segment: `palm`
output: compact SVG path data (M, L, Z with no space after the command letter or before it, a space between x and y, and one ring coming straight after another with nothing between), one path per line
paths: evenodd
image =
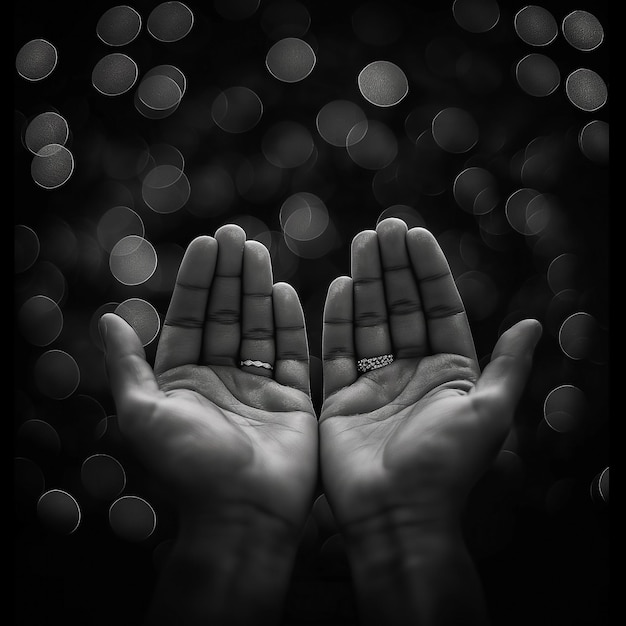
M120 352L116 359L108 354L113 391L120 408L120 427L134 445L146 468L157 477L180 510L205 513L227 510L229 506L250 508L270 514L296 527L305 518L317 470L317 425L308 390L308 353L301 306L293 289L284 284L273 285L268 252L261 244L245 241L245 234L238 227L226 227L214 238L205 237L192 241L182 262L158 346L154 371L148 366L133 331L119 319L109 319L107 326L115 331ZM247 358L273 364L272 370L239 364Z
M404 510L442 514L459 508L479 475L484 471L505 437L508 421L507 412L482 411L478 366L469 327L458 292L444 258L432 236L418 228L410 233L395 220L385 220L375 234L367 234L353 246L353 279L339 279L330 288L325 310L325 373L339 380L327 385L320 421L320 443L325 490L337 519L343 526L376 516L383 511ZM392 364L357 376L355 359L393 352L397 358Z

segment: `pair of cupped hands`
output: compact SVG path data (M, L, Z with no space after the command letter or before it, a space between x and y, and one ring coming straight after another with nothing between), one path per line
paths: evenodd
M186 527L244 524L246 528L275 529L282 542L297 542L311 508L320 468L323 489L340 530L349 541L359 542L368 533L384 529L457 525L468 494L502 446L530 371L533 352L542 331L539 322L530 318L519 322L499 336L488 364L481 373L467 316L446 258L434 236L424 228L409 228L399 219L389 218L354 237L351 248L351 276L339 276L329 286L324 308L322 342L323 402L318 420L311 401L308 344L304 315L297 293L288 283L274 283L269 252L259 241L247 240L243 229L231 224L219 228L214 235L194 238L184 254L157 348L154 367L147 362L144 350L132 327L115 314L105 314L100 323L108 375L120 427L147 469L168 493ZM357 368L358 359L389 354L394 362L363 374ZM248 360L272 364L271 369L241 363Z

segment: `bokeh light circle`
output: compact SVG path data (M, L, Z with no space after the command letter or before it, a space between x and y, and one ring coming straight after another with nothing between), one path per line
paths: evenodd
M362 109L352 101L346 100L335 100L328 103L321 108L316 117L316 126L321 137L328 143L336 147L346 147L349 134L352 129L359 123L363 129L363 135L367 129L362 125L366 120L366 116ZM354 142L361 140L363 136L353 137Z
M381 107L388 107L396 105L405 98L408 93L409 87L407 76L399 66L389 61L379 60L371 63L364 67L360 72L357 79L358 86L362 95L369 103Z
M143 541L152 535L156 527L156 514L152 506L145 500L138 496L129 495L120 497L111 504L108 515L110 527L117 536L125 540L132 542L138 542Z
M186 5L181 2L175 1L169 1L157 5L150 13L147 19L146 28L150 35L160 42L167 43L171 43L179 41L188 35L192 28L194 23L194 16L191 10Z
M187 79L183 72L176 66L169 64L162 64L152 68L145 73L142 78L142 82L149 78L156 76L164 76L176 83L180 91L180 98L177 98L176 105L185 93L187 86ZM172 86L166 81L161 80L162 88L166 91L174 91ZM147 98L141 98L144 103L148 106L151 99L149 94ZM161 106L160 109L167 109L169 106ZM155 82L154 87L160 84ZM151 107L155 109L160 107ZM176 98L170 98L173 100Z
M157 263L157 254L152 244L144 238L134 235L128 235L117 242L111 251L109 262L111 273L121 284L132 286L146 282L152 275L156 269Z
M478 141L479 137L479 131L477 123L471 114L465 110L457 107L450 107L442 110L435 116L432 122L432 131L433 137L437 144L444 150L451 153L463 153L472 149Z
M110 253L118 241L127 236L133 235L143 237L145 233L145 228L143 220L133 209L125 206L116 206L107 210L100 218L97 225L96 232L97 240L105 251Z
M460 27L472 33L485 33L495 27L499 20L500 16L500 11L498 3L494 0L454 0L452 8L454 19Z
M177 107L182 98L182 91L177 81L163 74L153 74L142 79L137 90L137 97L142 105L146 107L151 111L159 112L170 111Z
M40 250L40 241L35 231L31 228L23 224L17 224L14 228L14 269L15 273L24 273L36 263Z
M398 154L398 142L395 135L387 125L377 120L370 119L357 124L349 131L346 141L346 148L351 159L362 168L373 170L379 170L386 167L392 163Z
M37 503L37 515L42 524L49 530L58 534L65 535L70 535L77 530L81 522L81 510L79 504L73 496L64 490L56 489L50 489L42 494Z
M124 469L118 460L107 454L93 454L82 462L80 475L82 484L88 493L95 498L103 500L112 500L117 497L124 490L126 483L126 474Z
M270 127L265 133L262 139L262 151L268 161L277 167L290 169L298 167L306 163L313 153L315 146L314 141L308 129L300 123L291 121L281 121Z
M316 56L311 46L306 42L298 38L289 37L281 40L272 45L266 56L265 63L267 68L271 75L282 82L291 83L299 82L311 74L316 64Z
M158 165L151 169L143 181L141 191L144 202L155 212L161 214L168 214L176 212L184 206L190 198L191 186L188 177L177 165Z
M33 154L37 154L39 150L50 144L65 145L69 137L69 126L66 120L56 112L49 111L40 114L35 117L29 122L24 134L24 142L28 150Z
M535 53L531 53L520 60L516 65L515 72L517 81L521 89L529 95L536 97L545 97L553 93L559 86L561 79L560 71L556 63L550 58L542 54Z
M532 201L541 194L536 190L529 188L521 188L510 194L505 203L505 213L507 220L513 229L519 233L525 235L532 234L529 224L529 217L531 214L529 206Z
M251 89L241 86L234 86L224 90L215 98L211 110L211 115L216 125L227 133L241 133L249 131L257 125L263 113L263 104L258 95Z
M18 326L25 339L30 343L37 346L47 346L57 339L63 328L63 315L57 303L45 295L38 295L30 298L22 304L17 315Z
M284 201L280 209L279 218L283 232L289 237L298 241L309 241L322 235L328 226L329 222L328 211L323 201L317 195L307 192L299 192L292 195Z
M59 435L54 427L49 423L40 419L29 419L20 425L16 434L16 447L18 452L25 457L38 461L49 461L57 457L61 449L61 441Z
M57 144L50 144L43 147L35 154L31 163L31 175L34 182L39 186L45 189L50 190L58 188L65 184L71 177L74 171L75 164L72 152L64 146Z
M558 35L559 29L558 24L553 14L543 7L535 5L527 5L518 11L514 18L514 27L517 34L524 43L534 46L539 47L548 45L554 41Z
M58 61L58 53L56 47L47 40L39 38L40 39L34 39L26 43L21 47L16 56L15 65L18 73L22 78L33 82L42 80L48 77L54 70Z
M494 175L484 168L473 166L465 169L458 174L455 179L453 185L453 195L459 207L468 213L478 215L483 215L493 210L499 201L500 195L498 189L497 181Z
M570 73L566 80L565 87L566 93L568 98L572 104L583 111L592 112L596 111L601 108L606 104L608 97L608 92L606 84L600 75L590 69L580 68Z
M598 487L600 495L605 502L609 503L609 467L606 467L600 474L598 481Z
M155 307L145 300L138 298L131 298L122 302L115 308L114 313L124 319L135 331L141 342L144 347L151 343L159 333L161 323L159 315Z
M610 135L608 123L600 120L592 120L586 124L580 131L578 137L578 142L580 150L589 160L599 164L608 164L610 155L609 144Z
M587 400L585 395L577 386L567 384L557 387L549 392L545 399L543 410L545 420L552 430L561 433L571 432L579 430L583 425L587 410Z
M134 86L139 74L139 69L135 61L127 55L122 53L112 53L105 56L96 63L92 71L91 78L93 87L100 93L106 96L119 96L127 92Z
M587 52L594 50L600 46L604 40L604 30L599 20L592 13L582 10L575 10L570 13L563 19L561 27L566 40L571 46L580 51Z
M599 331L599 327L595 318L587 312L576 312L565 319L562 324L559 331L559 344L564 354L574 360L591 359L598 347Z
M127 45L134 41L141 31L142 21L140 14L133 8L127 5L119 5L110 8L105 11L98 20L96 27L96 34L101 41L109 46L116 47Z
M73 357L65 351L54 349L46 352L39 356L34 366L33 377L38 390L44 395L54 399L66 399L76 391L80 382L80 371L77 363Z

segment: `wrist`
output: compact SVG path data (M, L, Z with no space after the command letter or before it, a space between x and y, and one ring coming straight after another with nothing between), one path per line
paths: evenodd
M483 626L488 622L481 584L465 544L459 517L422 517L407 511L391 510L343 528L343 533L357 601L364 625L385 623L394 626L410 623L421 626L446 625Z
M148 624L153 625L184 623L191 626L213 622L230 626L243 626L258 620L264 624L279 623L282 609L298 544L298 533L282 520L246 507L238 507L218 513L187 513L180 516L177 536L162 570Z

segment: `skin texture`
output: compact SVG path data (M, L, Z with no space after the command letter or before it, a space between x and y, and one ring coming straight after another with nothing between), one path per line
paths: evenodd
M330 285L324 310L323 349L324 400L318 425L310 398L307 339L302 309L295 290L285 283L273 283L269 252L258 242L246 240L244 230L231 224L191 242L183 258L157 348L154 368L147 363L143 347L133 329L117 315L104 314L100 327L106 352L106 365L121 430L156 481L163 487L179 513L179 534L162 573L148 618L150 625L219 623L224 626L279 623L297 544L310 509L320 460L324 491L345 540L363 624L434 626L481 626L488 621L481 586L463 541L459 519L469 492L496 455L507 434L526 381L541 327L534 319L520 322L499 337L486 370L480 372L467 316L443 252L431 233L391 217L353 239L351 276L339 277ZM393 353L392 364L363 374L357 370L358 359ZM272 370L240 364L245 358L270 363Z
M114 314L103 315L100 327L106 349L106 364L121 430L149 472L162 485L179 512L181 530L173 561L164 573L169 601L157 594L153 623L161 623L162 614L192 624L206 616L227 620L218 592L204 603L189 597L189 587L179 586L181 572L192 567L211 589L218 589L225 579L237 579L251 597L249 612L275 603L267 612L276 612L288 581L290 565L300 532L307 518L317 475L317 422L309 395L308 350L302 307L293 288L283 283L273 284L269 252L260 242L246 241L243 229L230 224L216 231L215 237L203 236L192 241L183 258L158 345L154 369L147 363L144 350L131 326ZM244 358L272 363L273 370L239 364ZM268 588L266 570L283 573ZM264 553L279 543L274 560ZM207 563L203 563L193 546L201 546ZM243 614L232 623L246 623L247 615ZM232 561L233 553L241 561L240 566ZM207 590L197 589L198 594L208 595ZM240 573L247 570L250 580Z
M320 420L320 455L324 489L337 522L344 533L365 620L383 620L387 624L483 624L486 620L478 583L464 548L459 519L469 492L493 460L510 429L512 418L530 370L533 351L542 329L534 319L520 322L500 336L485 371L480 372L467 316L443 252L430 232L421 228L408 229L401 220L391 218L380 222L375 231L363 231L352 240L352 277L339 277L330 285L324 312L323 348L324 398ZM363 374L356 369L358 359L394 353L394 363ZM384 581L395 581L398 571L405 571L404 589L423 592L417 606L413 606L410 591L398 598L399 584L387 590ZM448 614L443 605L453 596L461 613ZM379 598L391 597L386 613ZM379 587L370 587L376 576L383 581ZM373 557L368 563L363 557L366 551ZM370 606L372 596L378 598L375 606ZM412 557L412 566L402 561Z

